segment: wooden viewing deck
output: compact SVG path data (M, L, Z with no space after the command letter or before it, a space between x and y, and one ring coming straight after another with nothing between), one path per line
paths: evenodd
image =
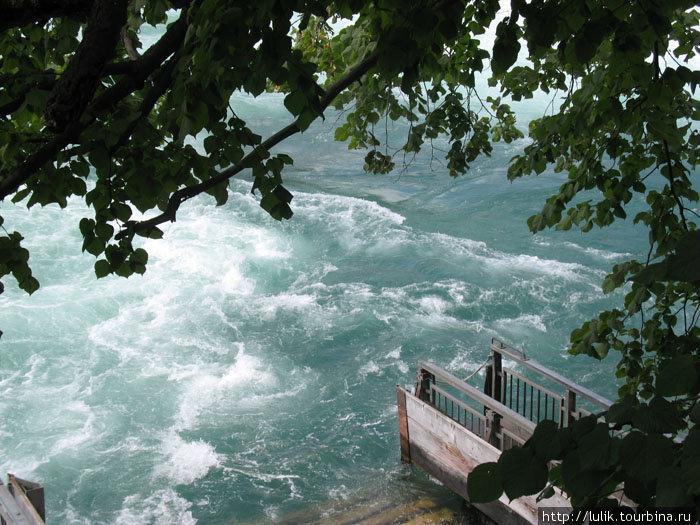
M502 451L528 440L540 420L551 419L562 427L599 407L607 409L612 402L530 359L520 350L494 337L490 346L490 364L487 368L483 392L432 363L419 361L415 394L397 386L397 398L402 461L416 464L467 500L467 476L480 463L497 461ZM504 493L498 501L488 504L475 504L477 508L500 524L537 524L537 506L570 507L568 500L559 494L536 503L536 496L522 497L510 502ZM505 359L519 366L518 372L503 366Z
M7 486L0 479L0 525L45 525L44 489L40 484L27 481L9 474Z

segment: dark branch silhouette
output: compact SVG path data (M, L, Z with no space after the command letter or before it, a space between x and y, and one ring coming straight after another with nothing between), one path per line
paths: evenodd
M256 148L235 165L223 170L215 176L198 184L178 190L170 197L165 211L159 215L150 219L142 221L131 221L125 224L125 228L114 237L118 240L127 237L133 237L134 233L152 231L157 225L167 222L174 222L176 218L176 213L182 203L225 182L246 168L260 150L268 150L289 137L301 131L296 120L269 137ZM375 51L349 70L346 75L327 88L319 103L321 111L325 110L340 93L355 82L360 80L362 76L375 66L379 57L379 52Z

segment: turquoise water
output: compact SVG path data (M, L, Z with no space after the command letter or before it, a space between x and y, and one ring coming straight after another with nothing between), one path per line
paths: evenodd
M145 241L151 262L144 277L94 279L94 258L82 253L77 221L90 213L78 200L66 208L25 209L2 202L6 228L21 230L32 253L30 262L43 287L29 298L10 283L0 299L0 324L5 333L0 344L0 476L8 472L45 484L49 524L223 524L271 521L292 513L374 492L383 497L404 489L417 495L436 485L400 464L394 385L412 385L417 359L428 359L463 377L484 361L491 337L498 336L524 349L529 356L611 398L617 391L610 372L616 363L566 355L569 331L620 299L619 293L603 298L599 284L613 264L631 256L645 257L645 233L625 224L600 232L547 232L533 237L524 222L563 181L552 173L511 184L505 178L507 160L527 142L496 146L492 157L475 163L469 175L455 180L427 156L419 156L403 173L377 177L362 172L363 155L333 141L333 116L275 149L293 155L296 164L285 172L286 186L294 193L292 221L277 223L261 210L246 178L232 181L229 203L217 209L207 197L187 202L161 241ZM289 121L279 94L256 98L234 97L233 106L264 137ZM521 114L536 114L545 107L537 102Z

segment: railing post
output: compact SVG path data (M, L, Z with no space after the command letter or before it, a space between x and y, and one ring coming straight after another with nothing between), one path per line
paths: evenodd
M430 394L431 389L430 384L431 380L434 381L434 376L430 373L419 368L417 375L416 390L415 395L419 399L428 403L431 403Z
M492 410L487 409L485 414L486 418L486 430L485 441L486 441L500 450L501 448L501 444L498 435L500 431L500 423L501 415Z
M574 416L576 409L576 394L570 390L567 389L566 395L565 410L565 418L563 422L563 427L569 427Z
M502 366L502 356L499 352L491 351L492 365L491 370L492 376L490 396L497 401L502 402L501 397Z

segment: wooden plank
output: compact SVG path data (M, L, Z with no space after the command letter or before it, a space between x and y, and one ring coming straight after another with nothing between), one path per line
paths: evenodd
M28 521L32 525L44 525L44 520L30 500L28 496L25 492L25 482L27 488L31 491L37 491L40 485L26 481L9 474L9 482L8 487L10 491L14 496L16 502ZM43 508L43 488L41 488L40 500Z
M21 510L17 504L13 496L5 485L0 480L0 517L9 525L29 525L29 522L24 517Z
M397 385L396 389L400 437L401 453L401 461L410 463L411 459L410 452L410 445L406 409L406 393L402 388Z
M518 424L519 423L506 417L502 417L500 421L500 425L501 429L506 431L510 434L518 439L522 444L526 441L532 436L533 432L533 427L529 426L525 427Z
M15 498L23 509L26 507L25 513L30 520L34 520L41 525L45 523L45 512L44 489L41 484L25 480L17 477L12 474L8 474L10 491L14 494Z
M538 363L527 358L523 358L524 354L516 349L513 349L499 341L498 343L491 342L491 351L502 354L523 366L534 371L573 392L581 396L606 409L610 407L613 403L609 400L586 388L577 384L554 371L549 369Z
M480 463L499 460L500 451L463 427L427 403L404 391L411 453L411 461L442 482L459 495L468 500L466 488L468 474ZM534 496L519 498L510 503L504 493L498 501L487 504L476 504L475 507L496 521L503 524L537 524L537 503ZM569 507L569 502L558 494L554 498L541 501L539 505Z
M493 410L505 418L511 419L519 426L523 428L528 428L534 431L536 424L475 388L467 384L460 379L430 362L423 361L419 361L419 367L433 374L441 380L487 407Z

